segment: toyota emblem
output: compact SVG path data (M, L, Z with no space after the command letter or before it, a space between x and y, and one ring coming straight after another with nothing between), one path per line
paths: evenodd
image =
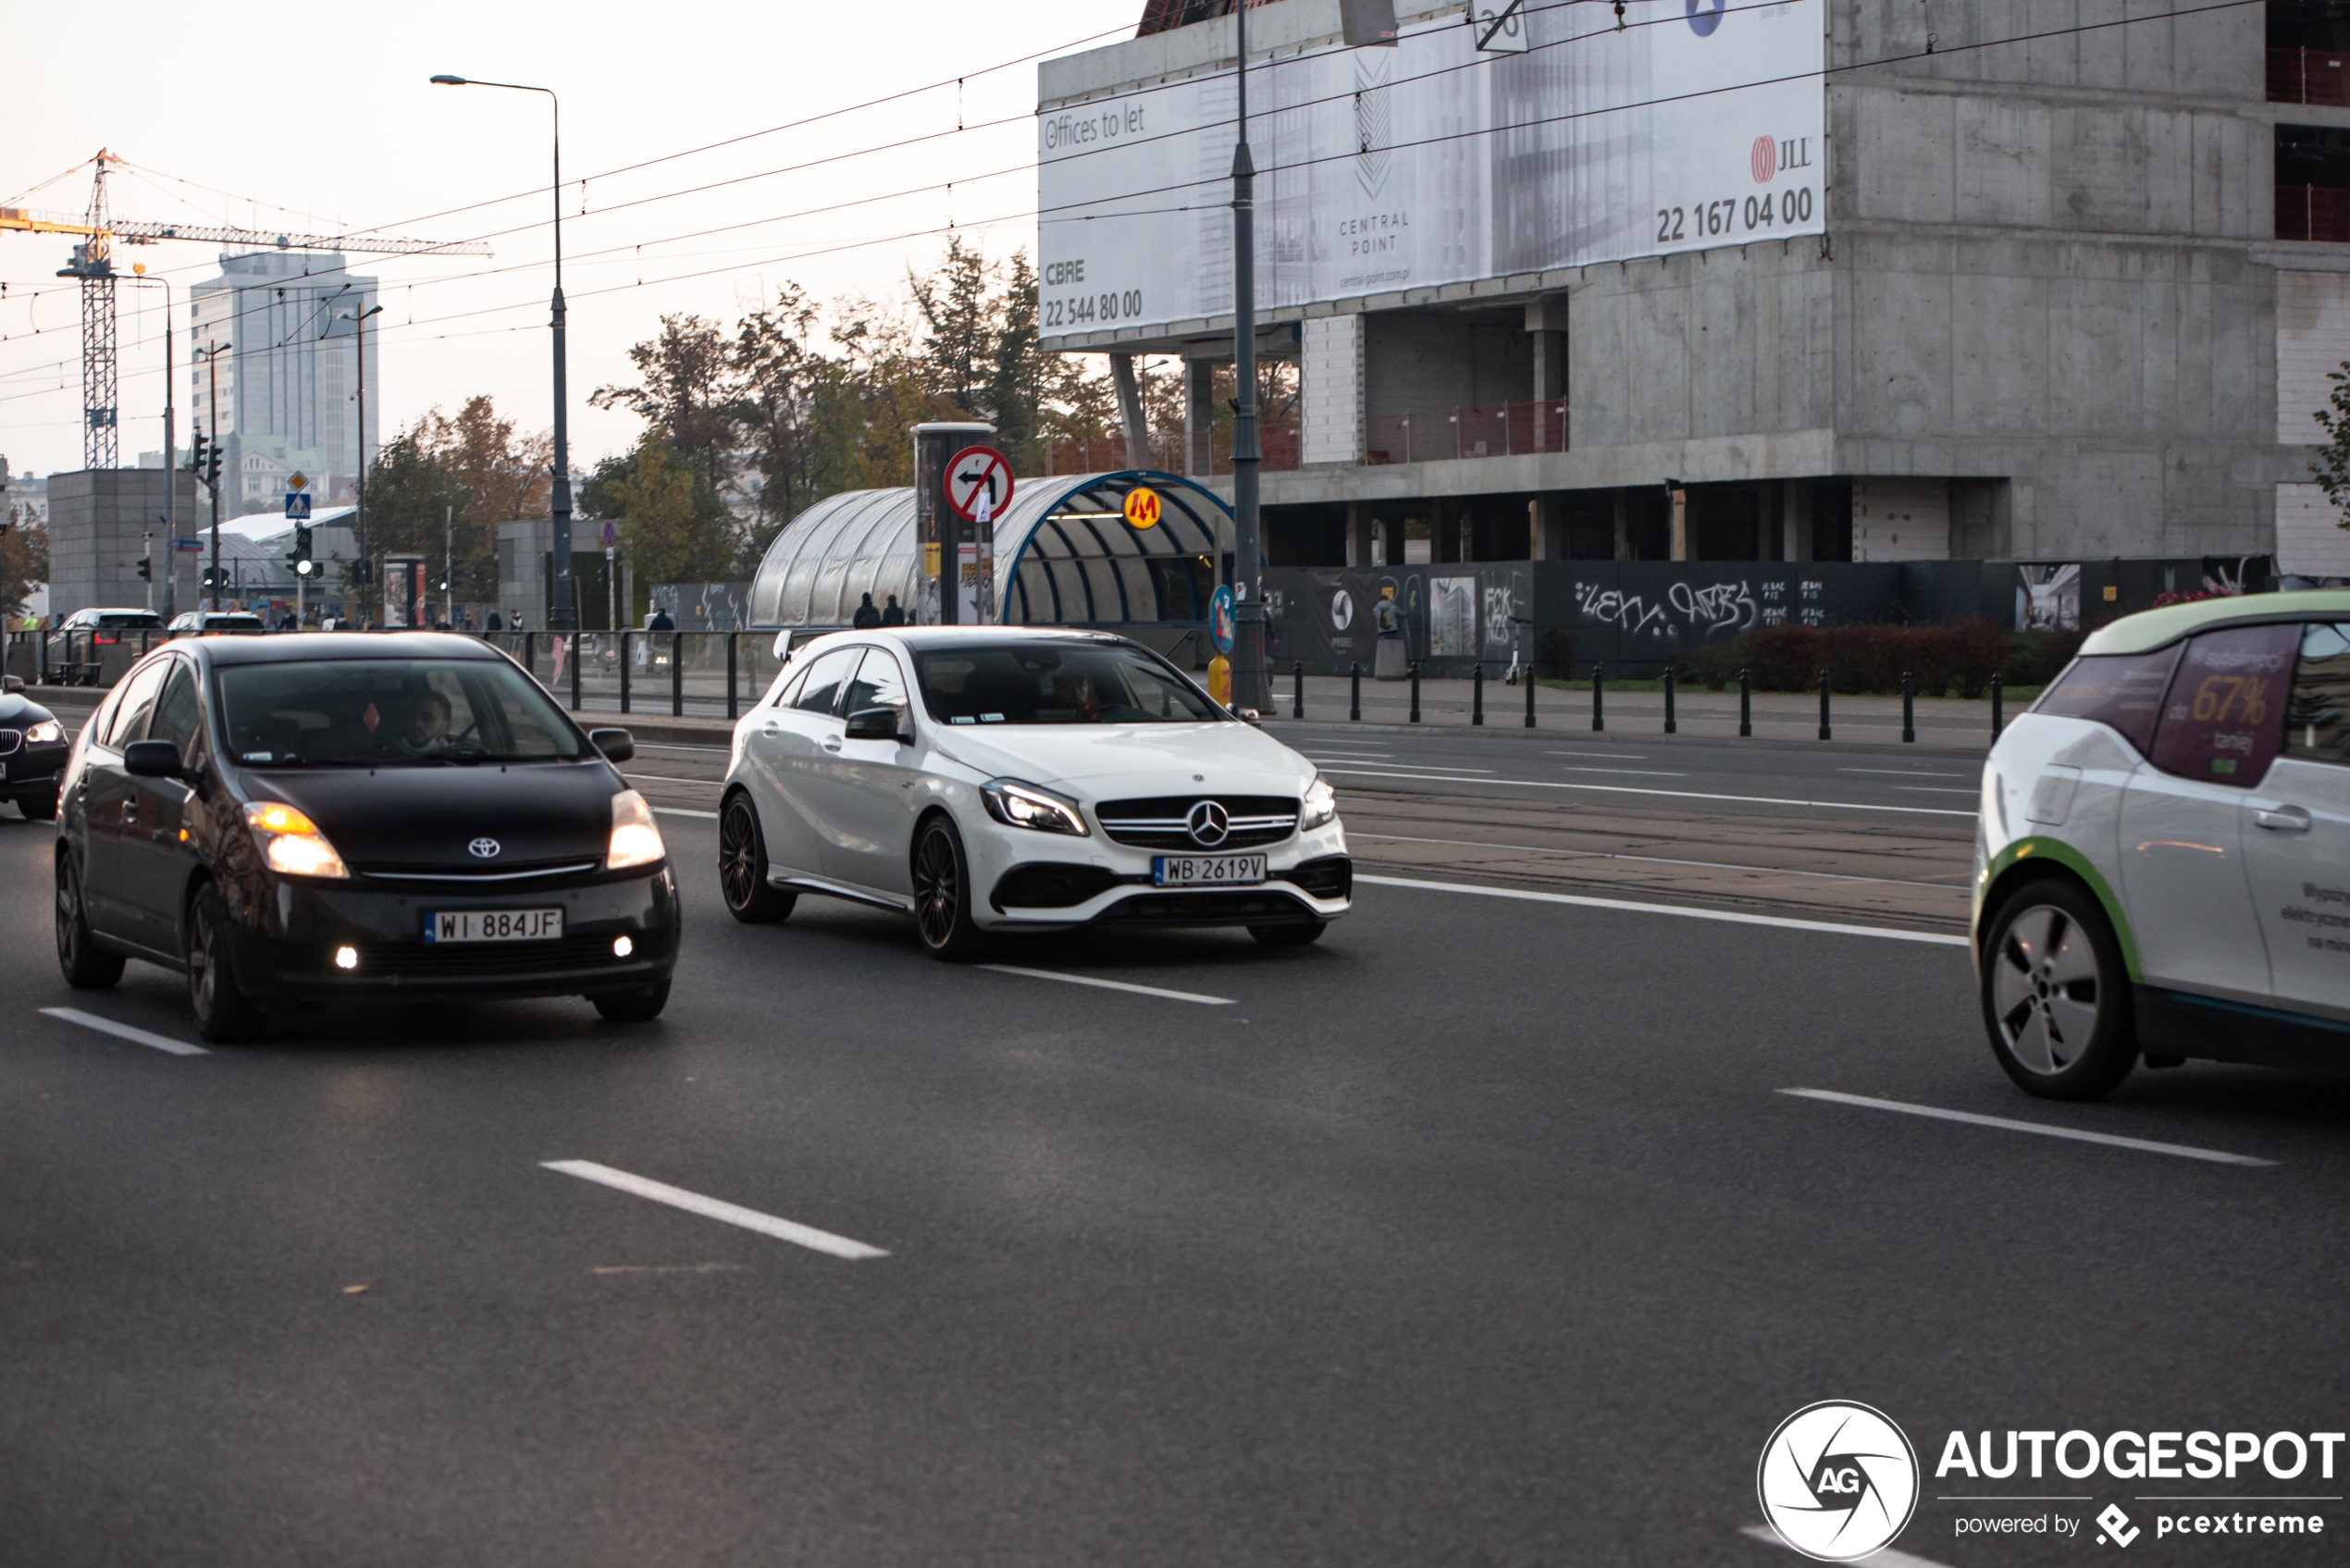
M1203 800L1196 803L1187 814L1186 822L1189 834L1195 843L1203 847L1213 848L1222 844L1230 834L1230 820L1226 809L1216 800Z
M501 845L496 839L484 836L474 839L468 845L468 851L476 858L487 859L496 858L501 852Z

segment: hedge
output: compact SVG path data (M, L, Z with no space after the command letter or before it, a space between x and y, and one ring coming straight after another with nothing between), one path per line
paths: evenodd
M1861 623L1819 627L1787 625L1762 628L1677 656L1671 662L1676 679L1720 692L1735 682L1741 668L1750 672L1755 689L1774 691L1816 690L1821 671L1828 672L1832 691L1848 694L1899 692L1902 673L1912 674L1919 696L1939 696L1951 691L1967 699L1982 696L1995 673L2009 685L2035 686L2048 683L2075 654L2084 636L2079 631L2013 633L1985 617L1941 624Z

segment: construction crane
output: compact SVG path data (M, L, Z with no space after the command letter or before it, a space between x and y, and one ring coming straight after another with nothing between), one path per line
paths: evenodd
M102 148L92 161L96 168L88 206L79 222L68 216L37 214L21 207L0 207L0 230L85 236L73 249L71 262L56 275L80 281L85 466L92 469L118 467L116 280L112 253L116 242L141 245L173 240L271 248L394 254L490 255L485 243L271 232L235 227L133 221L112 216L105 186L109 167L126 162Z

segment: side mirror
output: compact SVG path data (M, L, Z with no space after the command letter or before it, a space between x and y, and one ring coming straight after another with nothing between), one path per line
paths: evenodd
M25 688L25 683L21 677L14 675L0 676L0 695L10 695L21 693Z
M631 732L624 728L609 727L592 730L589 735L590 743L610 761L615 763L625 762L633 759L635 749Z
M887 708L875 708L858 711L848 716L846 725L846 738L852 740L893 741L906 745L912 745L912 735L901 732L897 710Z
M171 742L160 740L144 740L131 743L126 749L124 756L124 770L133 777L179 779L183 774L179 748Z
M1256 727L1262 727L1262 716L1256 709L1242 708L1233 710L1235 716L1244 722Z

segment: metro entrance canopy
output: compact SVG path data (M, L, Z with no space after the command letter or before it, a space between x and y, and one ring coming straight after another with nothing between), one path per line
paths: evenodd
M994 521L1000 622L1007 624L1065 625L1206 623L1213 592L1222 579L1217 533L1231 513L1218 498L1189 479L1162 472L1131 471L1019 481L1012 501ZM791 521L774 539L755 575L751 596L752 623L762 628L847 626L867 592L880 607L892 593L911 611L919 565L915 490L909 488L847 492L825 499ZM1139 530L1123 516L1127 494L1144 485L1159 496L1159 524Z

